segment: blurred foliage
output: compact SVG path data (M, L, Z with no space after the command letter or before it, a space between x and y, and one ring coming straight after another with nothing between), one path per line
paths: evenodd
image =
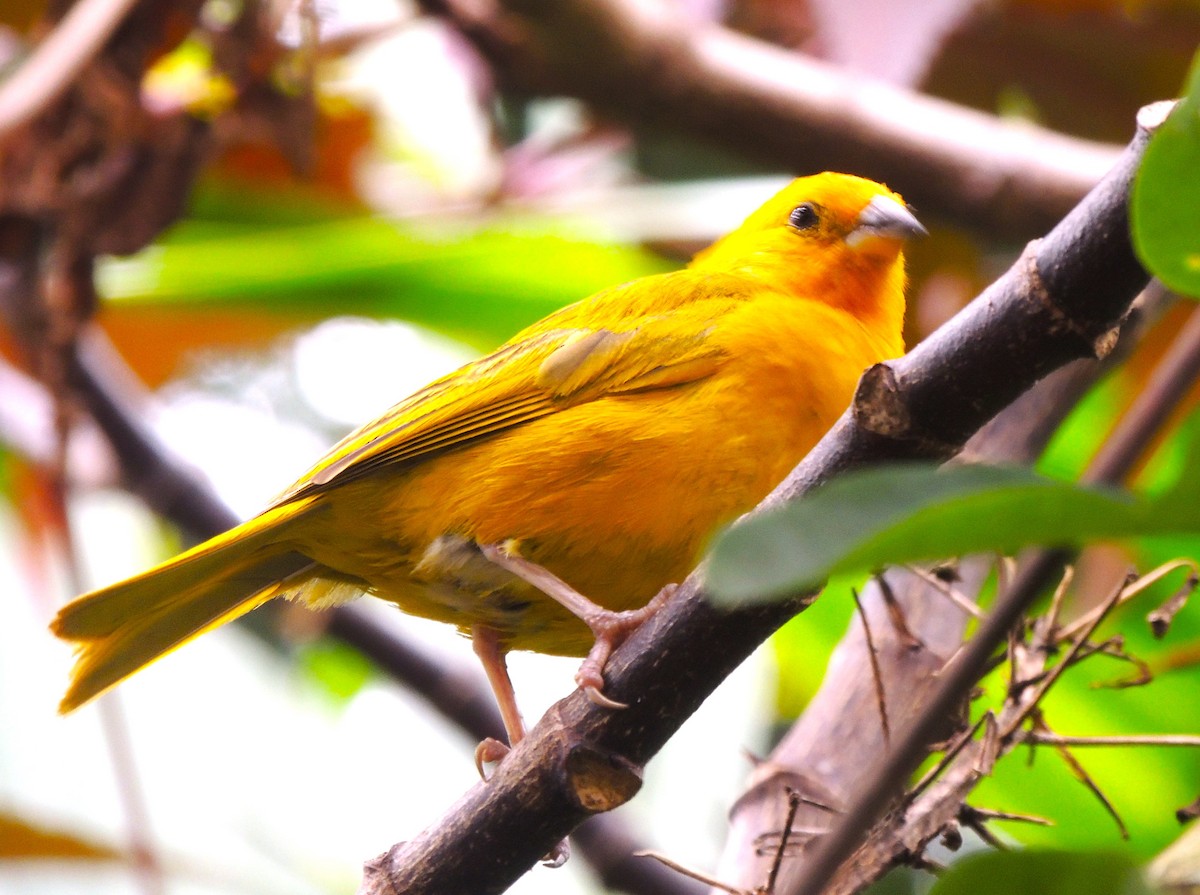
M1149 889L1141 880L1140 874L1127 857L1117 853L1074 853L1066 851L1044 851L1032 850L1024 852L974 854L958 862L940 878L930 891L930 895L1011 895L1018 892L1024 895L1092 895L1099 892L1108 895L1149 895Z
M375 676L376 670L372 662L357 651L342 643L326 639L320 639L304 645L299 651L297 658L299 666L305 675L325 691L335 704L342 704L359 692L365 684Z
M248 192L231 184L211 184L197 195L191 214L154 246L131 258L108 261L99 271L99 285L107 300L101 321L134 368L152 384L164 381L191 346L209 349L264 344L277 334L333 316L352 315L409 320L465 341L479 349L493 347L525 325L598 289L666 268L668 264L639 249L570 239L523 224L437 228L391 222L370 214L350 214L322 202L294 198L272 190Z

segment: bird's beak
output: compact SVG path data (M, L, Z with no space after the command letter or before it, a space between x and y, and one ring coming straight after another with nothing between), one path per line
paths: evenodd
M855 247L873 238L901 240L927 236L928 232L912 213L901 203L887 196L880 195L874 197L858 216L855 227L848 235L846 241L851 247Z

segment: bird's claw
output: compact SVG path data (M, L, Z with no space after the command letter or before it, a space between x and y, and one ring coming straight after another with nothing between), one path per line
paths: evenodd
M583 691L589 700L595 705L612 710L620 710L627 709L629 704L614 700L606 696L598 687L589 685L582 687Z
M548 868L555 868L563 866L570 857L570 847L568 839L563 839L545 856L542 859L541 863Z
M511 750L508 745L492 737L487 737L477 745L474 755L475 765L481 779L488 780L484 767L485 764L499 761L505 757Z

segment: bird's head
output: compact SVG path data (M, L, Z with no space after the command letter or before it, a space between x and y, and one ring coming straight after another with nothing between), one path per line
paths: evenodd
M742 273L761 279L766 284L806 298L841 307L864 319L885 314L890 322L903 315L904 266L903 243L927 232L898 195L875 181L840 173L824 173L795 180L750 215L740 227L697 255L691 267Z

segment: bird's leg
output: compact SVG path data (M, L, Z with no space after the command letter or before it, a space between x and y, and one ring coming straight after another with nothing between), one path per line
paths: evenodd
M500 644L497 630L486 625L472 626L472 645L483 666L496 698L509 741L507 745L489 736L478 744L475 751L475 763L480 776L486 780L483 768L484 763L500 760L525 737L526 730L516 702L515 694L506 665L506 651ZM569 840L563 839L543 859L544 864L551 867L559 867L566 862L570 854Z
M480 776L484 778L483 763L501 760L525 735L525 727L516 702L515 693L506 666L506 650L500 645L498 633L495 629L486 625L476 625L471 629L473 649L481 662L496 699L509 742L505 744L494 738L488 737L479 743L475 752L475 760Z
M516 555L510 543L481 545L480 549L486 558L551 597L584 622L594 634L595 642L575 676L576 682L592 702L611 709L627 708L626 704L612 700L603 694L603 671L610 655L639 625L658 611L669 596L672 588L666 588L641 609L617 612L600 607L542 566Z

